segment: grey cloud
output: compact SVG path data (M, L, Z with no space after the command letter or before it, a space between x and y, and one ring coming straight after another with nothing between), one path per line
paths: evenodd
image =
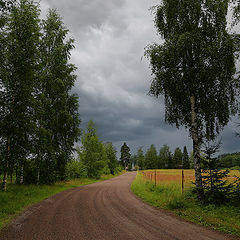
M153 17L148 10L153 5L159 4L159 0L107 0L103 1L97 0L73 0L69 1L65 0L42 0L41 4L44 14L48 8L57 8L64 20L65 24L70 31L70 35L76 40L75 44L76 48L72 53L72 57L71 61L78 67L77 73L78 77L73 91L79 95L80 99L80 106L79 110L82 118L82 127L84 128L89 120L93 120L96 124L101 141L111 141L117 146L119 150L124 141L127 141L133 152L140 146L145 146L145 149L153 143L159 148L164 144L168 144L173 151L178 146L182 148L185 144L191 152L191 141L187 130L183 128L178 130L173 126L168 125L164 121L164 102L163 98L157 99L147 96L151 80L151 73L148 67L148 62L145 58L141 59L144 53L144 48L151 43L160 41L153 26ZM234 140L232 134L234 126L230 124L223 133L224 151L235 151L239 146L238 142Z
M76 33L80 30L91 27L100 27L103 23L107 21L113 9L119 9L124 4L124 0L106 0L102 1L98 0L69 0L71 1L63 0L42 0L42 4L48 4L49 8L57 8L64 20L65 24L69 27Z

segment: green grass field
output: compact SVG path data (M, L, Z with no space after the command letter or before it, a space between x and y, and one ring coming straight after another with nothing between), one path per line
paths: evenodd
M90 184L101 181L109 179L116 176L110 175L103 175L99 180L91 179L78 179L67 181L57 183L53 185L38 185L40 186L32 185L23 185L9 184L7 192L0 192L0 230L10 223L14 217L21 213L28 207L40 201L65 190L66 190L84 185ZM123 172L118 174L119 175L125 172Z
M221 231L235 235L240 236L240 206L224 205L217 206L215 205L204 205L198 202L196 198L191 194L190 187L182 194L181 189L181 181L173 181L174 177L168 176L164 182L164 180L158 181L156 187L153 181L147 179L140 171L131 186L132 191L139 197L143 199L147 203L153 206L160 208L169 210L189 221L202 225L209 227L209 228ZM175 175L169 170L164 170L164 175ZM176 175L180 175L180 170L174 170Z

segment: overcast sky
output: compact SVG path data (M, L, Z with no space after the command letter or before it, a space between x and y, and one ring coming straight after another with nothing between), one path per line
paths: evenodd
M153 25L153 16L148 9L159 2L159 0L41 0L42 18L46 15L48 8L57 8L66 26L70 31L71 37L75 39L75 49L72 53L71 61L77 66L77 80L73 91L79 95L80 111L83 129L89 120L93 120L96 124L100 140L113 143L119 151L123 142L127 142L133 154L140 145L146 149L153 143L159 149L164 144L168 144L173 152L176 147L183 148L185 144L190 152L192 148L192 143L187 130L183 128L177 130L174 126L170 126L164 122L164 116L165 108L163 99L155 99L147 95L151 81L151 74L148 61L143 56L145 47L154 42L160 42ZM221 135L223 143L222 152L229 152L240 151L240 140L233 136L236 128L235 119L225 129Z

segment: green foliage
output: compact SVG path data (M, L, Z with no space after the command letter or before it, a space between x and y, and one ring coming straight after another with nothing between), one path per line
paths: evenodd
M66 179L77 179L87 178L87 170L85 165L81 162L74 160L72 160L68 162L66 166Z
M157 164L158 158L156 149L154 145L152 144L148 150L147 151L145 155L145 169L155 169L157 168Z
M3 183L3 190L6 190L7 174L16 174L16 181L20 183L51 183L64 178L66 165L72 154L74 142L78 140L80 133L79 129L78 98L70 93L76 78L74 74L76 67L69 63L71 51L74 47L72 39L67 39L68 30L64 26L61 19L55 10L50 10L46 20L41 22L39 18L40 12L39 3L33 0L5 1L1 0L0 19L0 112L0 154L1 158L0 169L4 172Z
M190 169L190 162L189 157L186 146L184 146L183 155L182 154L183 162L183 169Z
M240 166L240 153L233 153L229 154L224 154L219 156L218 159L218 166L221 168L231 168L236 166Z
M173 168L172 163L172 156L169 146L165 145L160 149L158 160L158 167L156 168L161 169L171 169Z
M88 177L93 178L99 178L101 174L101 170L106 166L106 159L104 153L104 149L103 144L99 141L95 127L95 125L93 121L89 121L86 132L84 131L81 139L82 145L80 149L78 149L78 153L80 161L85 165L87 169L87 173Z
M166 110L166 120L177 125L184 125L191 128L191 108L190 99L193 94L197 100L196 110L198 119L198 127L200 131L205 126L206 133L209 137L214 134L214 130L218 131L218 128L225 125L229 119L229 115L233 109L234 103L236 80L234 79L235 69L234 53L238 50L235 44L235 37L227 32L227 20L226 20L229 1L200 1L188 0L184 1L176 0L172 1L168 0L164 0L161 5L156 7L155 24L157 31L165 41L162 45L153 44L146 49L146 55L149 57L152 71L154 76L150 90L150 93L157 97L161 94L165 94Z
M172 160L173 158L173 168L177 169L181 168L183 159L183 155L181 149L177 147L174 152L173 156Z
M87 176L91 178L98 178L104 174L106 175L110 174L114 175L121 171L119 168L117 160L116 151L115 147L110 143L103 143L99 140L95 126L93 120L88 122L87 130L83 132L81 140L82 145L77 151L79 160L86 168L87 172Z
M137 152L136 159L137 157L137 164L140 170L143 170L145 165L145 161L144 154L142 147L140 147Z
M105 167L107 167L109 172L114 175L115 171L116 167L117 169L118 163L116 153L117 153L116 148L111 144L113 143L108 143L104 144L104 149L106 156L107 166Z
M128 165L130 162L131 153L130 155L130 149L125 142L124 143L121 148L121 154L120 161L121 165L125 167L128 166Z
M240 187L240 179L238 178L234 181L229 180L229 169L223 170L219 169L217 162L219 162L217 158L212 157L218 150L220 146L220 142L216 145L211 146L208 144L203 151L205 154L205 158L202 159L203 165L203 179L204 197L204 201L208 203L219 204L223 204L227 202L238 202L239 204L240 198L240 193L239 195Z
M136 166L137 166L138 159L136 154L135 154L130 157L130 161L128 165L128 170L136 170Z
M166 108L166 121L171 124L176 124L177 127L184 126L190 130L190 134L193 140L193 150L196 184L200 199L203 195L202 183L201 181L200 148L203 138L214 139L219 132L228 122L231 116L236 113L237 89L239 80L236 71L235 62L239 55L239 35L229 33L227 25L227 17L230 0L219 1L213 0L206 1L184 0L163 0L160 5L156 6L153 10L155 11L155 26L157 30L164 42L161 44L155 44L149 45L146 49L145 54L149 59L153 77L149 93L155 97L164 95Z
M37 81L37 75L36 73L38 68L39 54L38 50L40 33L39 21L39 6L30 0L21 0L15 4L8 16L8 20L6 24L5 32L7 41L5 44L5 68L3 72L2 88L3 110L3 114L0 129L3 144L6 147L3 149L4 161L4 171L3 190L6 190L6 184L8 168L12 171L15 166L21 168L21 183L23 179L23 169L25 159L32 153L32 140L34 136L34 121L33 117L34 107L34 88Z
M191 190L187 191L183 194L181 192L181 186L177 184L173 184L163 183L156 186L152 183L144 180L140 172L136 178L133 182L131 186L131 191L139 197L145 202L153 206L169 210L179 216L187 220L195 223L206 226L215 230L218 230L226 233L230 233L235 235L240 236L240 218L239 220L240 211L239 202L236 204L217 205L200 203L197 199L192 193Z
M209 203L218 204L226 203L228 200L230 196L229 195L232 187L227 180L227 177L229 177L229 170L220 170L216 168L216 159L206 160L207 159L203 160L203 164L205 165L203 169L203 178L204 198L205 196L204 201Z
M80 132L79 127L78 102L77 97L69 92L73 86L77 76L73 74L76 68L74 65L68 63L71 51L74 47L73 43L73 39L67 39L68 30L64 26L62 20L55 10L49 10L46 20L43 20L41 25L43 33L42 34L40 48L40 65L39 78L42 80L38 82L37 89L37 108L35 114L38 123L36 131L37 132L36 147L36 164L41 168L40 177L40 182L43 183L54 181L58 179L63 179L65 174L65 167L72 154L74 142L78 140ZM49 179L54 173L57 178Z
M124 172L123 171L123 170L121 166L120 165L116 165L118 166L114 169L114 175L118 175Z

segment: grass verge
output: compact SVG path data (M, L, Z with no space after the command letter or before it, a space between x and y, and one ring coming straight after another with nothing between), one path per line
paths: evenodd
M93 179L78 179L60 182L52 185L38 185L40 186L32 185L23 185L9 184L7 192L0 192L0 230L2 229L10 223L14 217L24 211L28 207L40 201L56 194L63 191L73 188L109 179L122 174L125 172L122 172L114 176L112 175L103 175L99 180Z
M174 183L163 183L156 186L151 182L145 180L139 172L131 186L132 192L142 199L142 200L151 205L160 208L169 210L177 215L182 217L187 220L201 225L209 227L209 228L238 236L240 236L240 206L224 205L217 206L215 205L204 205L198 202L196 198L191 194L190 190L186 191L183 195L181 192L181 188L178 184Z

